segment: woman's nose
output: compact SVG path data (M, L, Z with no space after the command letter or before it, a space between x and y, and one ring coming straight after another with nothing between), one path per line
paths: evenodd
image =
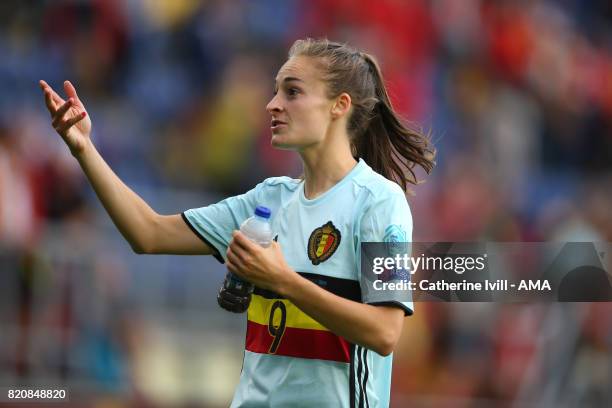
M278 100L278 95L275 95L269 102L266 107L266 109L269 113L278 112L282 110L282 108Z

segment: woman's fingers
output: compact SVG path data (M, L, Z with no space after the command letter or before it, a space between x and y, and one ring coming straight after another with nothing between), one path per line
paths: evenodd
M55 104L60 105L62 104L66 101L58 95L53 89L50 85L48 85L44 80L40 80L40 85L43 90L43 91L47 91L50 93L51 97Z
M254 243L242 233L238 230L235 230L232 234L233 242L244 251L251 252L255 251L260 247Z
M64 84L64 89L66 93L67 96L74 99L75 104L80 104L80 100L78 97L76 90L70 81L65 81Z
M55 115L56 111L56 105L52 98L50 91L44 90L45 100L46 105L51 115Z
M44 80L39 80L39 84L45 95L45 99L46 105L51 115L54 115L57 109L57 107L65 103L64 99L59 96Z
M46 82L41 80L40 82L40 86L43 91L45 98L45 102L48 109L52 116L53 115L54 115L57 109L56 103L54 102L52 94L51 89L46 83Z
M230 249L227 253L226 266L230 271L241 276L242 276L241 270L242 271L245 269L243 264L239 257L234 254Z
M86 117L86 112L81 112L74 117L54 128L58 131L57 132L63 135L65 132L84 118Z
M237 267L228 259L226 262L226 266L229 271L240 276L240 274Z
M244 267L244 260L243 258L237 249L232 247L232 245L230 245L226 253L227 257L227 259L231 261L234 265L242 267L243 265Z
M64 104L57 109L53 115L52 126L55 127L61 123L63 119L65 114L72 105L73 104L73 100L74 99L70 98Z

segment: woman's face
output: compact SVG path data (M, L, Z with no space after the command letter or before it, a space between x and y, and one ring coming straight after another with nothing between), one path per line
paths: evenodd
M271 115L272 146L283 149L300 150L315 145L325 139L332 119L331 112L333 101L327 98L326 85L321 78L321 74L313 58L301 56L292 57L281 67L276 78L274 90L274 96L266 108Z

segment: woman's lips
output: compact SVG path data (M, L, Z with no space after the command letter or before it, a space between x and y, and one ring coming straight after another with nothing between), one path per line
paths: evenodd
M288 125L284 122L277 120L273 120L271 123L271 130L277 130L284 126L286 126Z

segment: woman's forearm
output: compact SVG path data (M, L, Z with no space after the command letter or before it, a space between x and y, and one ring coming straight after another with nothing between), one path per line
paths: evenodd
M286 297L305 313L336 334L353 343L358 344L375 351L383 356L391 353L397 342L401 333L404 312L400 309L392 307L376 306L355 302L336 295L320 287L307 279L297 275L296 279L284 291Z
M368 305L343 298L324 289L295 272L285 261L279 244L273 241L269 247L264 248L252 242L242 232L234 231L226 255L226 266L232 272L262 288L278 293L289 300L305 313L334 333L351 342L373 350L382 355L390 355L398 340L402 329L404 314L403 310L393 307Z
M103 159L91 141L89 139L86 147L75 156L99 199L111 218L114 224L129 243L135 252L140 253L148 252L152 235L152 227L157 214L147 203L123 183Z
M201 254L205 255L213 253L213 249L197 237L184 222L181 214L162 216L153 211L149 205L123 183L111 169L96 150L90 138L92 123L83 103L78 96L75 87L68 81L63 82L67 100L59 96L44 80L40 80L39 84L44 94L45 102L52 119L52 125L79 163L98 197L117 228L137 253Z

